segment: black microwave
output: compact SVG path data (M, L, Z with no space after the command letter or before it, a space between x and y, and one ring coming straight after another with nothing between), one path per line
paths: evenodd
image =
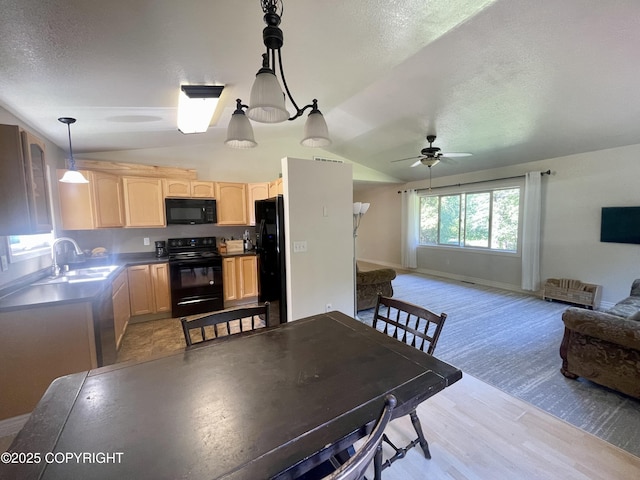
M216 201L213 199L187 199L165 198L166 224L213 224L217 223Z

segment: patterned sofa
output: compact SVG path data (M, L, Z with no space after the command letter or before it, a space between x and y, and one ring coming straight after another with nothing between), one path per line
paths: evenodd
M366 271L362 271L356 266L356 276L357 308L358 311L374 307L376 306L378 293L389 297L393 296L393 290L391 282L396 276L395 270L388 268Z
M605 312L594 311L575 307L567 308L562 317L565 327L564 335L560 349L562 364L561 372L568 378L582 377L636 398L640 398L640 278L632 283L630 296L619 302L611 309Z

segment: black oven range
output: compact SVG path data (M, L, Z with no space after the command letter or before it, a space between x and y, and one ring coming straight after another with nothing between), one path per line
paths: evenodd
M169 264L172 316L177 317L220 310L224 309L223 292L222 259L217 249L216 242L216 237L191 237L189 238L173 238L167 240L167 251L169 255Z

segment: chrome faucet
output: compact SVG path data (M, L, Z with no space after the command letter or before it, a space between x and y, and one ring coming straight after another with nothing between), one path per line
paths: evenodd
M52 263L52 271L54 276L58 276L61 270L58 264L57 259L57 255L56 246L63 241L67 241L71 243L74 247L77 255L83 255L83 253L79 246L75 240L69 237L59 237L53 241L51 247Z

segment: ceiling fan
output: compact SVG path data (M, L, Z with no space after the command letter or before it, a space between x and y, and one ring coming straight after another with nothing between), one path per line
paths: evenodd
M450 158L471 156L471 153L453 152L441 152L440 147L434 147L433 143L436 139L436 135L427 135L426 138L429 143L429 146L422 149L419 155L396 160L393 160L392 163L409 160L418 159L410 167L415 167L422 164L430 168L441 161L447 163Z

